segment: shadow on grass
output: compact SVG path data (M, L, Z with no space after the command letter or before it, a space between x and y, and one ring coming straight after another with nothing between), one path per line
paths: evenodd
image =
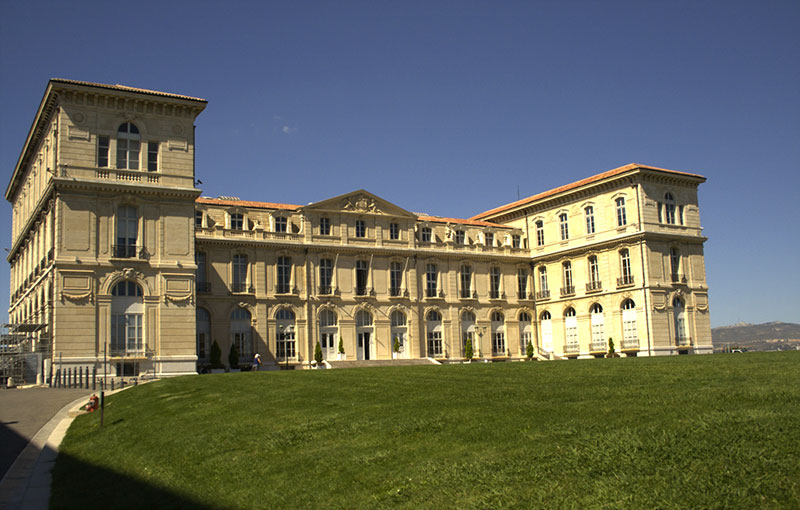
M174 509L217 510L223 508L212 503L194 500L168 490L108 469L85 462L71 455L60 453L57 458L53 474L50 504L49 509L105 509L109 508L147 510Z

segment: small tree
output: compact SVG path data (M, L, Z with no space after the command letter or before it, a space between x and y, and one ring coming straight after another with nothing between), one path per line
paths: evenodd
M394 338L393 345L393 350L395 353L399 353L400 351L400 344L399 339L397 336Z
M212 368L223 368L221 360L221 350L216 340L213 341L210 351L210 362Z
M474 354L473 351L472 339L469 336L466 341L465 348L465 358L469 360L471 360L472 359Z
M232 343L228 358L230 369L238 368L239 362L239 354L235 344Z
M615 348L613 338L609 337L608 348L608 357L616 357L615 350Z
M322 363L323 359L323 355L320 343L317 341L315 348L314 354L314 358L316 362L318 365Z
M534 351L533 346L530 340L529 340L526 347L526 356L528 360L531 360L534 354Z
M344 354L345 352L342 338L340 338L339 341L338 346L338 350L339 354Z

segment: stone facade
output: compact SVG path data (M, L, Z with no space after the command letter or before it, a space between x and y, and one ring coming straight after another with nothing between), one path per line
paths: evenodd
M326 359L434 358L442 362L462 361L469 342L475 358L499 361L525 358L528 342L538 359L587 358L605 355L612 337L617 351L627 356L712 352L697 189L703 176L631 164L463 220L413 214L362 189L305 206L240 200L235 197L205 198L195 186L193 122L207 104L201 99L118 86L51 80L6 194L14 209L10 322L45 324L38 341L51 346L53 359L63 365L98 366L106 354L114 373L180 374L210 367L212 344L217 343L225 363L234 344L243 366L259 351L267 366L309 367L318 342Z

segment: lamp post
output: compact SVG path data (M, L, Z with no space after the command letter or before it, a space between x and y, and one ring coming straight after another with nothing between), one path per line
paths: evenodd
M476 329L478 333L479 339L478 353L478 357L481 358L483 357L482 350L482 338L486 332L486 326L477 326Z

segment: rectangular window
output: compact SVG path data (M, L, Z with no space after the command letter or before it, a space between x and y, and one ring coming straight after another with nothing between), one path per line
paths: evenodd
M366 236L366 224L364 220L357 220L355 226L355 236L361 238L367 237Z
M590 256L588 260L589 260L590 281L587 285L587 290L589 291L600 290L601 286L600 281L598 260L596 256Z
M322 235L330 235L330 222L329 218L325 217L321 217L319 221L319 234Z
M619 285L628 285L633 283L633 276L631 272L630 257L629 252L626 248L620 251L621 276L618 282Z
M143 353L143 318L142 314L112 314L111 321L111 331L110 354L115 355L138 354Z
M429 356L436 357L443 355L441 331L428 331L427 335L428 339L428 348Z
M400 228L398 223L390 223L389 228L390 239L393 240L399 240L400 238Z
M98 167L108 168L109 164L109 141L111 139L107 136L98 136L98 152L97 163Z
M158 171L158 160L159 146L159 142L150 141L147 145L148 146L147 159L147 167L148 171Z
M587 206L585 209L586 227L586 231L587 235L595 233L595 226L593 210L593 206Z
M232 292L247 292L248 259L247 255L238 254L233 256L232 273Z
M521 248L521 236L516 234L512 236L512 247L517 249Z
M500 274L500 269L497 267L491 267L490 272L490 298L495 299L500 298L500 283L501 279Z
M291 292L291 279L292 265L291 258L287 257L278 257L277 262L277 268L276 275L277 279L276 284L276 293L283 294L287 294Z
M564 241L569 239L568 222L568 217L566 213L563 213L559 216L560 224L561 240Z
M539 280L540 288L540 292L544 293L548 293L547 271L545 266L541 266L539 268L540 282Z
M356 261L356 295L362 296L367 294L368 269L368 265L366 261L358 260L360 261Z
M436 264L426 264L426 297L437 297L437 283L438 275L437 268Z
M117 168L120 169L139 170L139 158L140 144L139 140L122 138L121 137L117 139Z
M680 278L680 251L676 248L670 248L670 260L672 279L673 282L678 282Z
M684 206L679 204L678 209L678 217L679 223L680 225L684 225Z
M402 266L400 262L392 262L390 265L390 296L400 296L401 292L402 282Z
M195 227L198 228L202 228L203 226L203 216L204 216L202 211L196 211L195 216Z
M490 246L494 246L494 233L490 232L485 233L486 241L486 245L492 247Z
M293 330L285 329L283 331L279 331L277 337L277 357L282 359L293 358L296 356L296 349L295 334Z
M472 271L471 266L467 265L462 265L460 269L461 294L461 298L471 298L471 289Z
M523 268L518 268L518 299L528 299L527 291L528 275L527 270Z
M666 219L667 224L676 224L675 213L675 203L665 203Z
M465 244L466 240L465 231L461 230L456 230L455 233L455 243L461 245Z
M625 199L621 197L616 199L616 205L617 223L619 227L627 225L626 216Z
M118 258L131 258L136 256L136 247L138 235L138 214L136 208L131 206L120 206L117 211L117 243L114 249L114 256Z
M319 294L327 295L332 293L331 285L332 285L332 259L320 259L319 278Z
M432 232L430 227L423 227L420 232L421 233L420 240L422 242L426 243L430 243L431 241L431 236Z
M663 223L663 206L661 202L657 202L658 221L659 223Z
M235 230L243 230L243 224L244 222L243 215L239 213L231 213L230 216L230 229Z
M282 233L286 233L288 229L288 221L286 217L280 216L275 216L275 232Z
M543 221L540 220L535 223L536 227L537 241L537 246L543 246L545 243L543 224Z
M571 266L571 262L568 261L563 263L563 281L564 287L561 293L563 295L569 295L575 293L573 282Z

